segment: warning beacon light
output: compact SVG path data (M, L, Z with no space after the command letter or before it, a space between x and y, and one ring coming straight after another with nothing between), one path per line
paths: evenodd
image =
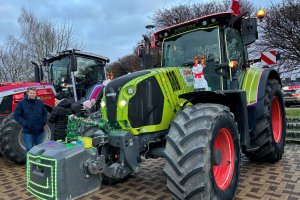
M260 9L256 14L257 18L261 21L265 16L265 11L262 9Z

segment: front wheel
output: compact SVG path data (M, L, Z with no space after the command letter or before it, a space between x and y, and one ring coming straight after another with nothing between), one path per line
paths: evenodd
M175 121L171 123L169 134L166 137L167 141L165 151L166 164L164 170L167 177L167 187L171 192L175 199L218 199L222 200L234 198L237 188L240 166L240 148L238 131L235 123L233 114L229 111L228 107L216 104L200 104L189 107L178 113Z

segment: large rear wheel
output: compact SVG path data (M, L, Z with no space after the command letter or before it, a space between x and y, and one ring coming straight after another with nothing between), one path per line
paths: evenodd
M11 114L10 114L4 118L3 118L1 122L1 126L4 126L7 122L8 120L12 120L10 119L15 117L14 116L12 112Z
M222 200L234 198L237 188L240 166L240 153L239 136L233 114L229 110L229 108L222 105L214 104L200 104L189 107L178 113L177 117L171 124L169 133L166 137L167 141L165 151L166 164L164 170L167 177L167 188L172 192L174 199L218 199Z
M271 79L273 80L268 80L266 87L264 101L264 114L258 121L260 125L260 130L257 130L254 140L256 146L258 146L258 149L250 152L245 152L245 155L250 158L256 160L269 161L274 162L280 160L284 151L285 140L286 128L286 123L284 105L283 99L279 83L277 80Z
M26 155L25 146L23 141L23 137L22 128L14 119L15 118L10 115L14 115L13 114L12 112L7 118L4 125L3 123L0 130L0 151L3 156L14 162L18 164L24 164L26 160ZM53 137L53 130L51 125L47 123L45 127L44 126L43 141L44 142L50 141Z

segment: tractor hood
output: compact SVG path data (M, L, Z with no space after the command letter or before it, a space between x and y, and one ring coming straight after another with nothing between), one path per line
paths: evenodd
M143 71L135 72L130 74L124 75L113 80L108 83L106 87L106 96L115 96L117 97L121 89L125 84L134 79L145 75L150 73L150 71L149 71L145 70L147 71Z
M193 90L193 76L190 68L171 67L165 68L146 70L132 73L118 78L108 83L105 89L104 97L101 103L102 107L103 118L109 121L113 129L121 129L130 131L134 134L138 134L148 132L153 132L167 129L171 119L175 117L175 111L179 109L180 103L185 100L179 100L179 95Z

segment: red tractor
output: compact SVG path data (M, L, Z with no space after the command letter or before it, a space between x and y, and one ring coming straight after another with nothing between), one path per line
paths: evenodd
M55 100L64 98L73 99L74 103L72 108L75 110L80 107L80 101L88 99L94 99L98 102L101 99L103 86L102 81L106 79L106 75L104 66L109 62L109 59L105 57L89 53L76 50L67 50L55 55L45 58L43 62L43 66L39 66L33 62L35 66L35 83L0 83L0 120L1 124L0 135L0 153L8 159L20 164L24 163L26 159L25 154L25 149L22 138L22 128L15 122L13 115L14 110L18 102L23 99L28 87L35 87L37 90L37 96L43 101L48 112L50 113L55 105ZM53 135L53 131L49 123L45 127L43 142L51 140Z

